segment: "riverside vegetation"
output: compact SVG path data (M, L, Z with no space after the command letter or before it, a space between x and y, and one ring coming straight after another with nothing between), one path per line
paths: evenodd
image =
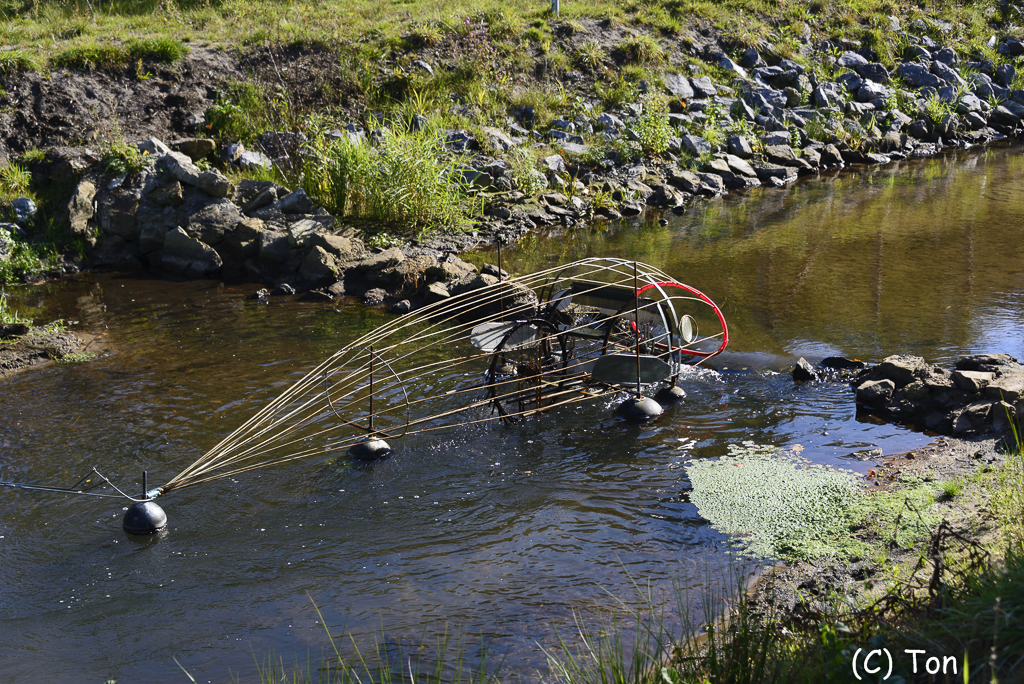
M0 10L0 165L0 282L30 280L85 268L143 269L179 277L218 277L257 281L282 294L308 288L325 298L347 295L405 310L493 278L460 260L458 252L495 241L511 242L541 227L558 229L640 215L647 207L681 212L702 197L794 182L798 177L1019 136L1024 115L1023 26L1017 6L999 2L792 1L567 1L558 17L536 2L483 0L454 8L426 0L383 7L377 2L68 2L1 0ZM959 656L973 678L1008 681L1021 677L1020 585L1024 563L1024 464L1019 446L1002 464L938 483L924 475L893 476L881 492L861 496L830 479L828 503L844 513L829 539L798 534L802 524L787 518L787 538L762 540L780 558L841 568L842 582L812 582L799 593L771 590L719 597L701 625L669 625L656 610L637 615L632 643L586 630L551 657L551 677L574 682L811 681L848 678L851 653L859 645L926 648ZM436 671L345 654L340 650L304 672L269 664L260 671L265 680L393 681ZM939 522L950 503L970 502L997 531L985 549L970 541L969 529ZM734 455L767 468L789 467L764 453ZM435 677L460 678L459 664L437 670ZM866 590L851 602L851 578ZM484 663L471 678L490 678Z
M0 178L10 214L0 246L5 282L92 266L259 281L283 292L320 287L325 296L353 295L405 309L450 293L451 280L439 273L376 283L345 275L373 251L396 246L405 254L443 263L470 247L515 240L541 227L557 229L639 215L647 206L679 211L700 198L764 185L784 186L803 174L934 153L950 145L974 145L1017 135L1024 109L1017 59L1024 51L1014 10L997 3L789 3L784 7L754 1L679 2L572 2L559 17L530 3L479 3L453 10L426 1L384 10L370 3L264 4L159 2L143 6L8 2L4 7L0 133ZM229 188L213 199L242 200L237 223L203 231L207 204L190 198L146 238L127 227L150 193L166 194L166 183L139 184L157 156L147 138L154 138L204 171L224 174ZM302 240L287 256L264 234L282 234L318 214L317 234L346 236L351 253ZM312 201L308 212L275 212L291 191L302 191ZM234 251L222 234L248 233L257 246ZM180 269L181 262L199 251L208 255L202 268ZM244 182L261 182L259 202L238 192ZM179 227L191 241L183 257L180 235L166 249L165 238ZM311 259L320 277L298 272Z

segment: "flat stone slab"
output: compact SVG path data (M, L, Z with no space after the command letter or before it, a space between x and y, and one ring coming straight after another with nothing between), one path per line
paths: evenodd
M954 384L959 388L967 392L976 393L980 392L988 386L995 378L995 374L990 372L954 370L952 375Z

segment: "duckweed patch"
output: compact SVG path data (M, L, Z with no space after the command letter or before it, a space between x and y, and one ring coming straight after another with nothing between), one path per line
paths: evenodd
M747 554L764 557L777 557L788 551L816 548L816 542L834 538L848 530L848 512L857 496L857 485L853 474L807 463L795 455L774 447L745 442L741 445L729 445L729 454L719 459L698 461L687 470L693 486L692 502L696 504L701 515L722 532L737 535Z
M895 490L872 493L863 493L854 473L808 463L797 454L774 447L745 442L741 445L730 445L728 455L718 459L695 462L688 470L693 489L691 499L701 513L717 530L736 536L736 541L747 555L793 560L828 558L848 559L894 548L908 549L927 537L940 518L933 508L942 485L914 478L905 480Z

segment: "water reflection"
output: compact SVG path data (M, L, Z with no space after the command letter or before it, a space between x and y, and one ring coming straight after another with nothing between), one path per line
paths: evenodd
M506 256L519 272L545 266L553 257L565 260L614 253L658 265L676 278L701 288L721 306L729 320L733 351L750 350L815 357L836 353L872 359L912 347L930 360L942 363L979 347L976 313L1000 298L1018 301L1024 286L1024 245L1018 237L1024 206L1021 201L1023 157L1013 148L969 150L931 160L912 160L888 166L806 179L790 190L761 189L697 205L681 217L666 213L669 225L661 226L654 220L593 234L578 230L563 236L534 239ZM1022 356L1024 341L1002 322L991 320L1000 330L997 350Z

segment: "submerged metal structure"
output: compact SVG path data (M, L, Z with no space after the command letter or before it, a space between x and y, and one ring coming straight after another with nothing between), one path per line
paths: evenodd
M698 364L721 352L728 343L728 329L722 312L706 295L650 266L622 259L590 258L524 276L501 279L412 311L353 341L320 364L183 471L134 502L136 508L174 490L310 456L350 453L358 457L378 457L390 451L389 441L416 434L489 421L517 422L566 405L626 391L626 407L639 419L660 413L660 406L642 393L658 387L670 391L686 366Z

